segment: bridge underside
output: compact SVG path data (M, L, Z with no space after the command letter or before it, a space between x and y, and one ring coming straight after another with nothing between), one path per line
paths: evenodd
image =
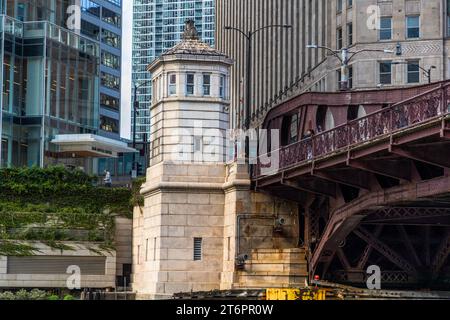
M303 240L310 253L309 259L310 277L318 275L324 280L355 285L365 285L367 277L367 268L372 265L379 266L382 272L382 284L384 288L417 288L450 289L450 132L448 115L443 115L422 123L418 123L360 144L346 146L328 154L281 169L277 173L259 177L254 180L256 189L284 199L297 202L303 214Z

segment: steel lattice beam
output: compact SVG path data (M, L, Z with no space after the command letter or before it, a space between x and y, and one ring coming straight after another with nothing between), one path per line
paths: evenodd
M412 243L411 242L409 237L404 227L405 226L399 226L397 227L404 243L407 250L414 260L417 266L422 266L422 264Z
M364 228L361 227L354 231L356 235L369 244L386 258L406 272L413 274L417 273L415 268L411 264L392 249L387 245L372 234Z
M398 221L414 218L415 219L429 218L440 217L450 217L450 208L438 208L416 207L392 207L378 210L374 213L369 215L367 219L364 220L364 223L389 222Z
M447 231L432 262L432 268L435 273L439 273L446 261L450 253L450 231Z
M372 248L371 244L368 244L364 250L363 253L360 258L357 267L358 265L358 269L363 269L367 263L370 256L373 250L373 246ZM374 235L377 239L379 237L383 229L383 226L381 225L379 226L376 227Z

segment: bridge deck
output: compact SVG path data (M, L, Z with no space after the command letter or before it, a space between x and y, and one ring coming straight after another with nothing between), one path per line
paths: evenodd
M320 269L323 275L334 265L335 277L344 274L345 279L356 277L362 281L364 268L370 261L375 252L383 257L376 257L375 261L385 260L388 270L383 275L386 279L402 281L406 283L416 281L425 267L437 274L442 270L450 253L450 210L450 96L450 83L442 83L439 87L345 124L259 157L254 169L253 179L256 188L285 199L297 202L304 208L304 214L307 219L305 243L311 248L310 263L311 276ZM395 211L383 212L387 208L405 210L411 213L396 218ZM408 229L410 225L423 227L420 231L421 239L415 239L418 229ZM328 202L327 212L323 214L319 208ZM422 245L424 241L424 257L416 249ZM399 251L398 237L403 241L403 252ZM433 225L441 228L430 235ZM361 257L355 257L354 253L361 249ZM355 239L367 245L362 249ZM319 220L323 221L324 227L319 227ZM430 207L436 209L432 213Z

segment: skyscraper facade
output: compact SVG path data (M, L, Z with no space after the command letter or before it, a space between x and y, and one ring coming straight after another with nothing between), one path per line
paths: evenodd
M99 75L100 79L99 88L99 135L113 139L120 140L123 134L120 130L121 115L121 80L122 26L122 0L81 0L81 33L86 36L94 40L99 44L100 52L100 58ZM100 173L107 169L113 176L127 176L132 169L132 155L128 153L116 158L102 158L98 160L98 166L97 171Z
M250 115L252 122L262 119L265 113L281 99L285 90L297 83L326 59L326 51L310 51L306 46L311 43L317 43L326 46L331 46L331 29L327 27L330 23L331 17L329 13L332 1L322 0L216 0L216 48L236 60L231 73L231 123L233 127L244 127L244 107L246 96L245 87L247 70L246 61L246 43L242 34L232 30L226 30L225 27L237 28L246 33L264 27L272 25L290 25L292 29L276 28L269 28L255 34L252 40L253 51L251 70L252 90Z
M120 50L114 42L118 39L110 34L120 35L120 27L117 22L120 18L120 3L112 1L81 1L81 9L84 22L81 26L82 32L73 29L68 22L74 14L70 7L78 2L65 0L44 0L40 1L18 0L1 0L0 5L1 12L0 31L1 42L0 51L1 59L0 82L2 89L0 100L0 131L1 135L0 156L0 165L4 167L15 166L44 166L62 164L72 167L79 167L90 173L98 173L98 158L114 158L123 153L131 151L124 142L118 140L118 135L102 126L101 115L114 114L115 99L119 99L113 87L120 85L120 66L115 65L114 57L104 53L113 52L120 54ZM88 14L101 19L101 24L98 35L102 37L101 41L91 35L87 35ZM101 94L108 94L108 98Z
M138 141L145 141L149 139L150 127L150 110L152 97L151 74L148 73L147 68L149 64L167 50L171 48L180 41L184 30L186 20L190 19L194 20L201 39L213 47L215 43L215 4L213 0L134 0L133 35L133 85L135 84L139 87L138 92L139 109L137 119L136 137Z
M120 139L120 101L121 57L121 40L122 34L121 21L122 17L121 0L81 0L81 33L93 39L99 43L100 49L100 86L99 95L100 107L99 112L100 130L100 134L113 138Z
M366 0L357 1L345 0L216 0L216 48L235 60L231 75L231 122L233 127L243 127L246 96L246 49L244 39L241 34L224 28L228 26L240 29L244 32L253 31L266 26L283 24L290 25L292 29L269 28L257 33L252 39L253 49L251 72L251 108L250 115L253 127L260 126L267 112L278 105L305 91L338 91L340 87L341 63L336 55L340 56L342 49L349 49L351 58L348 62L347 78L351 90L399 87L407 87L450 78L450 60L448 52L450 33L450 0L394 0L388 1ZM326 46L337 54L321 48L309 48L308 45Z

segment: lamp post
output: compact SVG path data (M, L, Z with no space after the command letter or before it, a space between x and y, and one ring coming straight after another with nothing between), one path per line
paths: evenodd
M251 84L252 66L252 41L254 36L261 31L268 29L280 28L289 29L293 27L290 25L281 25L275 24L277 25L270 25L259 28L254 31L250 31L246 32L240 29L234 27L228 26L225 27L225 30L229 31L232 30L236 31L243 35L247 42L246 59L246 99L245 118L244 129L248 130L250 127L251 93L252 94Z
M275 24L262 27L254 31L250 30L251 31L246 32L238 28L233 27L229 26L225 26L224 30L230 31L232 30L238 32L243 35L247 42L246 57L246 95L244 129L246 130L250 130L251 116L251 105L252 85L251 81L252 71L252 41L254 36L261 31L268 29L273 29L278 28L289 29L293 27L290 25ZM246 140L246 150L245 148L246 156L246 162L249 158L249 142L247 137Z
M392 62L391 65L410 65L418 67L418 68L424 72L428 79L428 83L430 84L432 83L431 78L431 73L433 69L437 69L437 67L433 65L426 69L422 67L419 64L407 62L400 61L402 62Z
M134 151L136 148L136 118L138 113L139 103L137 99L138 89L142 87L151 82L151 80L148 80L138 85L136 81L134 84L133 113L133 147ZM132 174L132 178L137 178L137 170L138 172L136 157L136 152L133 152L133 156L132 167L133 165Z
M332 53L332 55L336 57L340 60L341 64L341 69L340 90L345 91L349 90L349 64L354 57L359 54L365 52L373 52L392 53L396 53L392 50L384 49L364 49L356 51L350 51L350 49L346 47L339 50L334 50L329 47L311 44L306 47L310 49L323 49L327 50Z

